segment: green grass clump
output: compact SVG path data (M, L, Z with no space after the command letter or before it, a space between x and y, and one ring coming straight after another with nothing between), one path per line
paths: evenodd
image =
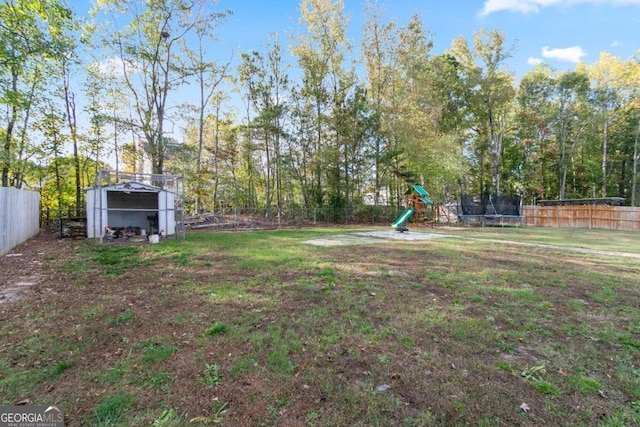
M222 322L216 321L205 331L205 335L209 337L212 337L218 335L227 333L228 327L226 324Z
M96 247L93 252L93 256L92 261L103 267L103 273L107 276L119 276L127 270L132 270L144 264L139 256L141 252L139 248L131 246L124 246L114 247L106 245L104 246Z
M224 376L222 374L220 365L213 363L215 364L206 364L203 372L201 377L201 381L206 385L210 387L218 386L218 385L222 384Z
M72 358L72 359L65 360L54 363L52 367L50 372L51 376L58 376L62 374L67 370L72 367L76 364L76 360Z
M121 425L125 420L127 415L137 401L137 397L131 394L117 394L109 397L101 403L96 406L94 410L94 415L91 423L95 425Z
M176 345L158 345L146 343L142 343L141 346L144 350L143 354L137 359L142 363L151 364L158 364L163 362L179 349Z

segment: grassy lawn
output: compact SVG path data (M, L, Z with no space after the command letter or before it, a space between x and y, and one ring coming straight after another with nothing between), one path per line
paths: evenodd
M640 254L640 246L639 242L640 234L632 232L599 229L541 228L534 227L510 228L487 227L485 228L468 228L462 231L461 235L470 238L475 237L483 239L510 240L558 246L582 248L605 251L616 251Z
M63 405L68 425L167 426L221 425L230 426L625 426L640 424L640 258L563 250L560 246L640 254L640 234L597 230L518 228L423 230L456 236L423 241L380 240L372 244L324 247L304 244L309 240L363 229L315 229L188 234L185 242L167 241L157 245L132 246L71 241L59 243L56 256L46 256L37 273L43 278L37 288L18 301L0 305L0 404ZM555 247L514 244L509 241L538 243Z

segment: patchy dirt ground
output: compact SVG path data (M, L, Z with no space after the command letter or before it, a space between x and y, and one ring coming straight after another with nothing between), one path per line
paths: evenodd
M17 300L22 296L26 296L54 291L50 287L47 291L46 286L35 286L44 283L47 270L44 266L45 258L55 258L67 252L67 242L57 240L57 234L43 232L15 248L8 254L0 258L0 305Z
M542 247L471 241L460 248L448 246L445 239L386 243L370 235L358 237L359 244L318 246L293 244L291 237L224 233L219 240L179 249L160 245L157 251L137 250L135 246L114 244L98 248L83 240L59 240L56 235L42 233L0 259L0 322L3 326L0 347L0 402L42 404L54 402L65 405L69 426L104 424L150 425L167 409L175 410L180 422L166 425L189 425L192 418L228 426L513 425L597 425L640 400L637 359L640 347L638 316L640 267L619 262L613 257L598 259ZM252 260L233 253L235 246L268 246ZM272 255L282 247L290 247L289 258ZM221 378L205 367L218 365ZM216 333L215 324L223 324L228 332Z

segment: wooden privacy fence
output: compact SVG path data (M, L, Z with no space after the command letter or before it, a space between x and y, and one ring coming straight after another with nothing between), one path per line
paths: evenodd
M39 233L39 211L40 195L36 192L21 190L9 187L0 187L0 257L8 252L13 248Z
M596 205L578 205L574 206L524 206L525 226L558 227L593 228L634 231L640 231L640 208L636 207L631 207Z

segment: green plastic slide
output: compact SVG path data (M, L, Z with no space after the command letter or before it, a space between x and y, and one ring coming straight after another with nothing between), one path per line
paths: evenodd
M412 207L407 207L403 213L397 218L395 222L391 224L391 227L399 227L403 225L413 214L414 212L414 208Z

